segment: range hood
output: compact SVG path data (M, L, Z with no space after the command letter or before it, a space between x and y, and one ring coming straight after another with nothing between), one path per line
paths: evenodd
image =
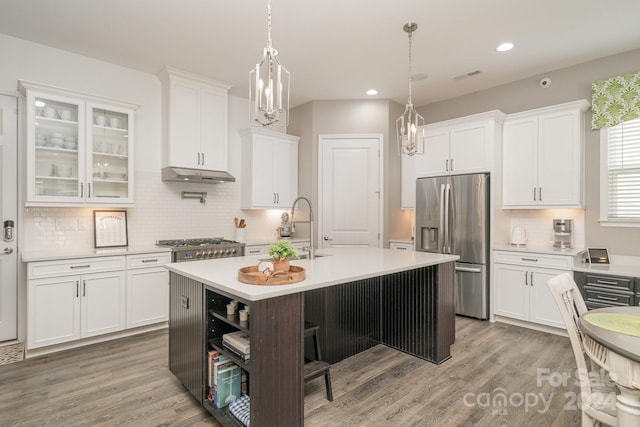
M219 171L198 169L171 167L166 167L162 169L162 181L188 182L199 183L204 183L215 184L227 182L234 182L237 180L226 171Z

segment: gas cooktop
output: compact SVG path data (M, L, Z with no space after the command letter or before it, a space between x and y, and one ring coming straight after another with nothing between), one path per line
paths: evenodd
M170 247L172 250L172 262L178 262L202 260L216 258L222 258L240 256L244 255L244 244L232 240L228 240L220 237L212 238L177 239L169 240L160 240L155 243L160 246Z

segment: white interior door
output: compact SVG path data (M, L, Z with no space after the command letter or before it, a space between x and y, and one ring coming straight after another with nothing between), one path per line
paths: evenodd
M17 338L17 215L17 97L0 94L0 163L1 167L0 176L0 217L3 227L2 240L0 246L0 341L13 340ZM13 240L5 240L4 226L7 221L13 221L15 227L13 231Z
M319 229L319 247L344 246L367 246L376 247L380 246L380 231L382 219L381 204L382 191L380 165L381 165L380 155L382 143L382 136L361 135L339 136L324 135L319 138L320 152L320 182L319 201L320 208Z

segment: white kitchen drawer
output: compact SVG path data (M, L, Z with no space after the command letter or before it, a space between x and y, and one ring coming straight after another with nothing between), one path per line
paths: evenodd
M573 257L568 255L554 255L531 252L513 251L494 251L494 263L512 264L516 265L567 270L571 270L573 267Z
M246 246L245 247L245 256L257 255L261 255L265 254L266 248L266 246L262 245L248 245Z
M391 241L389 245L390 249L398 250L411 251L415 250L414 249L413 244L409 243L392 242Z
M171 262L171 252L159 252L157 253L152 253L132 255L127 255L126 258L127 269L141 268L150 267L167 264Z
M40 278L44 278L74 274L80 274L100 272L120 270L124 270L126 265L125 256L113 256L109 257L99 257L72 259L66 259L62 260L33 262L28 263L28 279Z

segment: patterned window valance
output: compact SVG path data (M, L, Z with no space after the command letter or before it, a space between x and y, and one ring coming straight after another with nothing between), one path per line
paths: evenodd
M640 117L640 72L636 72L597 81L593 82L592 87L592 129L615 126L626 121L632 120Z

